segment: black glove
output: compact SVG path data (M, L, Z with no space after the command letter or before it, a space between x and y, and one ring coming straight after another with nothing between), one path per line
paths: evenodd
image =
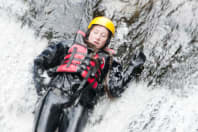
M49 77L51 77L57 74L56 70L57 72L57 67L53 67L55 68L51 68L47 70L47 73Z
M37 73L39 74L34 74L34 80L37 94L40 96L43 95L44 91L46 91L47 87L48 89L49 78L47 74L46 76L46 72L41 72L43 71L39 72Z
M85 57L83 61L80 65L79 69L77 71L81 76L82 74L82 72L85 71L89 71L87 67L90 67L91 71L92 69L90 76L88 77L95 77L95 73L96 73L98 68L96 67L98 66L93 67L90 63L92 61L94 61L89 57ZM99 59L95 60L99 62L99 66L100 64L101 63Z
M143 65L146 60L146 57L143 52L139 52L137 55L133 56L131 60L129 65L133 67L133 71L132 74L134 75L135 74L136 75L141 73L143 69Z

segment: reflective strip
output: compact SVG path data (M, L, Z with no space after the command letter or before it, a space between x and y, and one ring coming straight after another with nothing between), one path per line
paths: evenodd
M72 62L72 60L73 60L75 55L77 51L77 47L74 47L74 48L71 55L69 59L69 62L68 62L66 67L68 68Z

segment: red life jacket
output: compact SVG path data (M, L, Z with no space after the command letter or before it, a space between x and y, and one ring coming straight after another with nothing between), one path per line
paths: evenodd
M78 67L82 62L82 61L85 57L87 54L87 48L84 46L78 44L75 44L68 50L68 54L64 57L64 61L63 64L58 67L57 71L60 72L77 72L78 68Z
M64 62L57 68L57 72L66 72L73 73L77 72L77 71L82 63L84 59L87 55L87 48L83 45L78 44L74 44L69 50L67 55L64 58ZM105 60L106 59L102 58L102 62L97 70L96 74L95 72L95 77L89 77L87 81L88 81L88 83L92 85L93 88L96 88L98 85L98 81L97 81L101 74L101 70L103 70L105 62ZM85 71L84 69L81 73L81 75L84 79L87 76L88 72L91 68L96 66L96 63L92 60L90 60L89 66L88 64ZM99 55L97 53L94 57L94 59L98 59L99 57Z
M79 44L75 43L77 44L73 44L71 48L68 50L68 54L64 57L64 62L57 68L57 72L61 72L76 73L80 68L80 66L83 62L86 56L87 58L88 54L88 50L86 46L86 45ZM101 75L101 71L104 69L105 63L105 57L99 56L99 54L96 54L94 57L94 59L98 59L102 60L97 68L95 72L95 76L89 77L87 80L88 82L94 89L97 88ZM81 72L81 76L84 78L86 78L87 75L89 70L94 67L96 68L96 63L91 58L89 64L90 65L87 65L86 69ZM82 34L81 32L80 34ZM103 54L105 54L104 52Z

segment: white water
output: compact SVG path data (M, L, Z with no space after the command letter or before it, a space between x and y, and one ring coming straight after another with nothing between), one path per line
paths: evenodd
M17 16L21 16L27 8L21 1L11 0L0 0L0 50L1 48L0 55L0 59L1 63L0 68L0 77L1 75L0 82L0 132L30 132L32 129L33 119L33 115L32 113L34 109L34 104L36 100L36 94L33 87L31 70L32 70L33 59L43 50L47 43L45 40L41 40L35 37L33 31L27 27L21 28L21 24L16 18Z
M196 107L198 100L197 93L193 94L191 97L185 98L174 95L168 90L164 89L160 89L153 90L149 89L146 85L142 84L137 84L133 83L135 84L130 84L130 86L124 93L122 98L116 100L110 103L110 102L106 100L97 105L96 109L94 112L89 124L87 126L85 132L129 132L197 132L198 116L198 107Z
M35 37L33 31L27 27L21 28L21 23L17 21L16 16L21 16L27 8L21 1L9 0L0 0L0 50L1 48L0 57L1 64L0 67L0 122L0 128L1 132L31 132L33 123L33 115L32 113L36 99L36 95L32 81L32 76L31 71L33 60L47 45L47 41ZM177 95L173 95L169 90L165 90L165 88L155 88L155 90L151 90L143 83L137 83L139 84L132 83L122 96L123 97L113 101L106 99L98 104L89 123L84 131L87 132L158 132L196 132L198 128L197 126L198 122L198 107L195 106L198 102L197 90L193 91L189 97L181 97ZM192 85L189 80L186 80L186 89L190 86L196 87L196 80Z

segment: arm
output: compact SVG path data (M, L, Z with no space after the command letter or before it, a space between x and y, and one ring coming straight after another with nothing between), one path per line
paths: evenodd
M35 58L34 62L33 73L33 77L37 93L37 94L41 94L41 91L46 88L47 85L46 80L49 80L49 75L48 77L47 70L49 70L51 68L55 67L60 64L64 56L64 55L66 51L67 53L68 47L65 42L60 42L60 43L53 45L49 45L40 55Z
M132 78L138 74L140 74L143 68L143 65L146 59L145 55L141 52L136 56L134 56L131 60L129 64L129 66L124 73L121 64L115 61L114 61L112 65L112 69L109 78L109 88L110 92L113 97L117 97L121 96L121 94L125 89L126 84L131 81Z

